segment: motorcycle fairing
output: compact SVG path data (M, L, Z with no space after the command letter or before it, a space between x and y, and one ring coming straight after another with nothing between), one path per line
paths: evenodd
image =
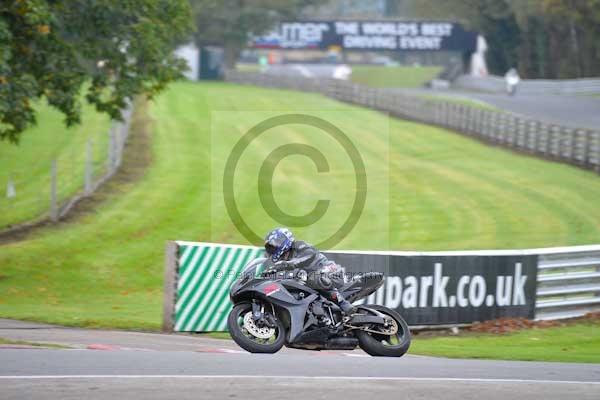
M288 334L288 343L293 343L302 331L304 326L304 320L310 303L317 299L319 295L314 291L306 286L302 286L303 290L311 294L302 299L297 299L287 290L282 281L267 281L256 284L256 280L254 285L249 285L232 294L232 302L235 303L237 298L247 295L251 295L255 298L260 298L277 306L280 306L288 311L290 323ZM286 286L290 283L285 282Z

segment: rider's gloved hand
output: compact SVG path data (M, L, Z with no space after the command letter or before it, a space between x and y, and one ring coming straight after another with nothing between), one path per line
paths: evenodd
M276 273L282 271L284 271L287 267L287 263L284 261L278 261L270 266L266 271L267 272L272 273Z
M288 263L285 261L281 260L275 263L274 263L272 268L278 271L284 270L288 268Z

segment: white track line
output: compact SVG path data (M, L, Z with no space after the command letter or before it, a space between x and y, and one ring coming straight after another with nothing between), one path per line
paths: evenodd
M488 383L519 383L558 384L600 385L598 381L533 380L521 379L470 378L400 377L381 377L359 376L295 376L273 375L13 375L0 375L0 380L53 380L76 379L270 379L293 380L372 380L399 381L416 381L439 382L465 382Z
M352 353L341 353L341 355L351 357L368 358L372 357L366 354Z

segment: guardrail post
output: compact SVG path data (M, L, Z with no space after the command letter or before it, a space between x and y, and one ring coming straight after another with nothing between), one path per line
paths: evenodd
M569 152L571 148L570 144L572 131L569 129L561 126L560 131L560 150L559 154L560 158L565 159L571 161L571 156Z
M485 141L489 140L489 111L487 110L481 110L481 117L480 124L481 128L480 135Z
M590 160L590 164L594 164L594 170L598 173L600 173L600 131L593 131L589 133L589 138L590 154L589 158ZM593 161L592 159L593 156Z
M556 157L559 146L557 140L557 129L559 128L554 125L550 125L549 130L549 137L548 135L549 142L549 156L552 157Z
M55 158L51 163L51 175L50 198L50 217L52 222L57 222L59 215L58 210L57 187L57 162Z
M573 130L573 135L571 141L571 156L574 162L578 165L584 165L584 156L580 151L585 144L585 132L580 129Z
M115 133L115 124L113 124L110 129L108 134L109 136L108 148L108 152L107 167L108 171L113 171L115 168L115 152L116 148Z
M516 131L517 133L516 135L515 146L517 149L522 150L525 148L526 136L526 120L519 118L517 121Z
M509 118L509 126L507 139L507 143L509 147L516 147L516 145L518 133L519 117L516 117L511 115Z
M551 150L551 136L550 129L549 125L545 123L541 125L542 130L543 131L539 133L541 134L543 133L544 140L544 144L543 149L542 151L545 157L549 157Z
M537 121L534 120L529 122L528 131L528 139L527 146L530 153L535 154L537 153L538 147L538 131L539 133L538 125L539 125Z
M507 127L507 117L505 113L499 113L499 118L497 122L497 143L504 144L505 144L505 139Z
M481 109L476 109L475 112L475 133L478 137L483 138L485 138L484 125L484 111Z
M172 332L174 328L174 319L176 296L176 286L178 270L178 262L177 253L178 247L175 241L168 241L165 252L164 287L163 312L162 330L165 332Z
M591 166L590 153L591 146L592 142L592 131L588 130L587 129L584 133L583 142L583 162L584 166L589 167Z
M85 168L84 185L84 191L86 195L90 195L92 191L93 167L93 144L92 139L88 139L87 143L86 152Z
M124 124L123 122L118 122L115 131L115 169L119 167L121 163L121 154L123 138Z

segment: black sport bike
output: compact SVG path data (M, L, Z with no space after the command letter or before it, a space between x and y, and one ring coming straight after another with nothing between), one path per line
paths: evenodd
M261 266L266 259L260 258L248 263L240 278L231 286L230 295L233 306L227 321L230 335L239 346L252 353L275 353L285 346L295 348L313 350L352 350L359 346L367 353L373 356L401 357L407 352L411 341L410 331L406 323L399 313L383 306L375 305L362 305L356 307L357 311L350 316L345 316L337 305L306 285L306 271L296 270L271 276L260 273ZM377 290L383 283L383 274L371 272L356 277L344 285L340 292L350 302L365 298Z

